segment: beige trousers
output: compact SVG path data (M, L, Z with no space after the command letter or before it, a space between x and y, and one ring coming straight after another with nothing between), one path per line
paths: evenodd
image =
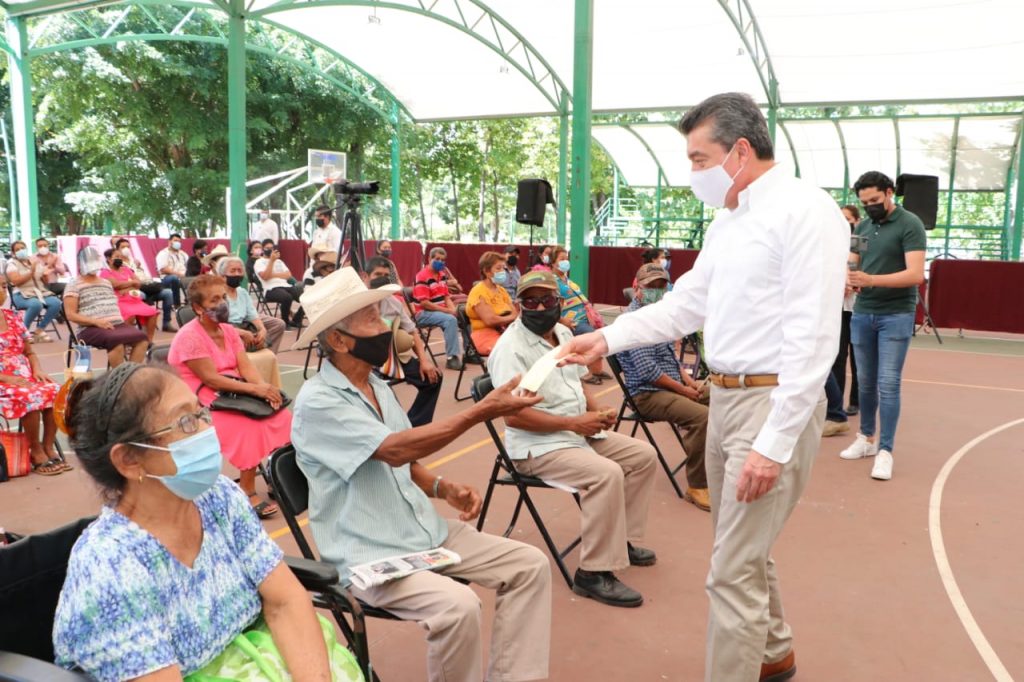
M707 478L704 459L708 420L708 407L679 394L669 391L662 390L638 393L633 399L643 416L651 420L671 422L685 431L682 438L686 456L685 469L688 486L694 488L707 488Z
M483 679L495 682L542 679L548 676L551 618L551 572L547 556L535 547L498 536L480 533L466 523L448 520L449 534L442 546L458 553L463 562L440 573L423 572L364 591L352 586L352 592L367 603L387 610L404 619L415 621L427 631L428 653L428 679L432 682L478 682ZM446 576L460 577L497 592L487 676L482 678L481 602L472 589Z
M736 501L736 485L751 446L769 414L771 387L736 389L725 389L713 386L707 445L705 456L715 536L706 588L710 601L705 678L706 682L757 682L762 664L780 661L792 647L792 633L785 621L771 548L798 501L810 477L812 463L819 447L826 406L823 397L797 442L790 461L782 466L781 474L772 490L751 504Z
M591 449L572 448L553 451L540 456L514 461L517 470L532 476L569 485L580 490L581 506L581 568L588 571L615 571L629 567L627 541L637 543L643 539L654 478L657 471L656 452L649 443L617 433L608 431L608 438L602 440L588 439Z
M254 352L248 352L247 356L249 360L264 380L276 388L281 388L281 383L280 374L278 361L276 355L269 349L264 349Z

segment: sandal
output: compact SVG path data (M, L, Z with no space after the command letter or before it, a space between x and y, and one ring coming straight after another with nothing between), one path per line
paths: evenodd
M601 385L603 380L596 375L592 374L592 375L582 378L581 381L588 384L593 385Z
M253 506L254 510L260 519L266 519L272 517L279 511L277 506L269 501L264 500ZM259 498L258 493L255 492L248 495L249 498Z
M41 463L32 463L31 468L32 472L44 476L54 476L62 474L65 471L58 459L50 459Z

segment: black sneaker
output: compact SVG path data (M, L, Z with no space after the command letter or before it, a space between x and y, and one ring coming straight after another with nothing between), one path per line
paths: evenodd
M618 607L633 608L641 606L644 600L640 593L624 584L611 571L592 572L578 569L575 574L572 588L574 593L594 600L606 605Z
M859 412L859 406L851 404L845 410L846 414L849 416L857 415Z
M629 560L631 566L653 566L656 562L656 555L654 551L649 549L634 546L630 543L627 543L627 547Z
M461 360L457 356L449 357L446 363L446 369L459 370L463 369L463 364Z

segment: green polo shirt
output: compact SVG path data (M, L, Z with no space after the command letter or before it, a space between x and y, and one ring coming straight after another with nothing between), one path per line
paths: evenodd
M860 270L870 275L884 275L906 270L905 252L924 251L926 247L926 233L923 223L917 216L897 205L892 213L879 226L866 219L857 226L855 234L867 238L866 247L860 255ZM863 288L857 297L853 312L867 314L895 314L916 312L918 290L916 286L901 288L873 287Z

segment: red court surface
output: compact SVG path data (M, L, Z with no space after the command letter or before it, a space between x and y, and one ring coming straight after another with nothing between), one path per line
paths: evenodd
M963 340L944 330L944 347L930 335L915 339L904 373L902 416L896 442L894 479L885 483L869 479L870 461L842 461L836 454L852 440L852 434L823 440L810 485L775 549L788 619L794 628L799 680L842 682L876 680L965 681L1024 678L1024 600L1021 486L1024 472L1024 340L976 336ZM650 512L647 545L658 552L657 566L622 571L622 579L645 594L645 604L637 610L614 609L574 596L553 569L551 680L702 680L707 600L703 588L711 547L710 515L678 499L660 472ZM51 478L33 475L0 485L0 525L20 533L38 532L98 511L100 500L80 466L74 472ZM373 664L383 680L419 681L425 678L425 633L414 624L371 620L368 624ZM482 425L477 425L425 463L443 476L485 488L495 452ZM578 533L578 513L569 495L558 491L540 491L533 495L557 542L569 540ZM507 523L515 496L511 489L498 489L485 529L500 533ZM285 387L293 396L301 382L303 354L282 353ZM452 399L456 373L447 370L438 419L468 406ZM524 511L512 537L544 548L538 532ZM297 552L282 518L265 521L266 528L287 552ZM60 371L62 343L37 347L48 371ZM681 456L670 434L660 425L654 432L672 460ZM614 382L598 388L606 405L617 407L621 396ZM487 623L493 613L493 593L480 589ZM411 401L411 388L399 385L395 390L404 405ZM575 570L578 552L568 557L569 570Z

